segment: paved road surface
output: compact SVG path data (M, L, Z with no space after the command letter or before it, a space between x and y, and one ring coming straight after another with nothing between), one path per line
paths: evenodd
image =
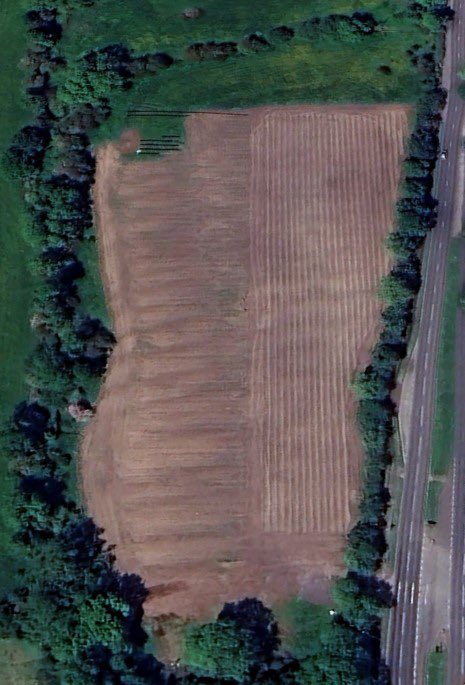
M448 159L439 161L435 181L435 194L439 201L437 226L428 238L423 269L423 282L418 324L417 350L410 435L407 446L402 499L398 527L394 588L398 603L397 608L390 612L386 650L387 661L390 666L393 685L424 685L424 665L419 658L419 591L421 570L425 492L428 480L428 466L431 444L431 432L434 415L434 390L447 254L458 194L462 193L459 164L465 103L457 94L457 71L465 61L465 0L456 0L450 3L456 13L455 21L449 26L444 72L444 84L449 93L441 131L442 146L448 149ZM462 685L459 680L452 685Z

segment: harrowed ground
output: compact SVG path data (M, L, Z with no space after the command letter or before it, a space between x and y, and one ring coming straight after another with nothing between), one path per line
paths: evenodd
M210 113L190 115L186 121L186 148L159 159L136 160L137 131L126 132L120 141L99 148L95 200L103 280L118 342L112 355L95 416L86 429L81 452L82 483L89 510L115 549L120 569L141 574L151 594L146 604L147 614L208 617L228 600L254 595L271 602L299 593L312 600L326 599L330 577L341 570L345 534L356 515L361 455L354 418L355 408L349 382L356 369L362 367L377 336L380 306L375 293L381 276L388 271L389 259L382 242L391 227L408 119L407 109L400 106L300 106L244 109L241 116Z

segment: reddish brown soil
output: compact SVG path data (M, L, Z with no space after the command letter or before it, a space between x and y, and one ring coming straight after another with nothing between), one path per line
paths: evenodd
M82 451L83 487L90 511L115 547L120 568L141 574L151 592L146 608L149 615L207 616L227 600L253 594L270 602L298 592L317 600L327 594L327 578L341 569L344 539L357 497L361 453L354 425L350 378L374 341L379 312L375 286L389 265L382 241L390 227L408 116L402 107L307 107L249 109L248 116L192 115L187 119L187 148L154 162L125 159L120 155L138 144L133 132L119 146L111 143L99 150L95 196L103 276L118 338L95 416L86 430Z

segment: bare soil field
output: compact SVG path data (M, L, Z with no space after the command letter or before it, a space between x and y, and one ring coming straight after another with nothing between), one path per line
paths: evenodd
M354 371L363 364L376 337L379 314L376 286L390 264L382 242L391 225L408 116L401 106L301 106L256 108L242 112L248 116L193 114L186 121L186 148L158 160L140 161L122 154L137 146L137 133L99 149L95 197L102 270L118 343L112 356L94 420L86 428L81 457L83 488L90 511L115 548L120 569L141 574L151 592L145 608L149 615L209 616L225 601L253 594L270 602L299 592L313 601L326 597L329 577L341 569L344 537L356 510L361 455L354 420L354 402L349 385Z

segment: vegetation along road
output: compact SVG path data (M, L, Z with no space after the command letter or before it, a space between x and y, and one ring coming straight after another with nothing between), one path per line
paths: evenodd
M450 631L449 652L447 662L447 685L453 685L465 682L465 418L464 414L465 408L465 309L461 306L457 312L456 324L455 371L455 408L456 416L453 455L452 482L451 545L450 561L451 565L450 606ZM460 281L463 285L465 277L465 251L462 243L460 257Z
M436 367L444 290L447 254L451 236L460 217L459 199L463 193L459 169L465 104L458 94L457 89L459 81L456 75L465 58L465 0L456 0L451 4L455 12L455 18L448 30L443 82L449 93L440 135L442 148L448 150L447 157L439 159L435 182L435 195L439 200L437 226L429 237L425 252L421 305L418 314L418 333L411 423L405 458L404 482L398 530L394 584L397 606L391 613L387 639L386 658L392 670L392 681L398 685L413 685L424 682L424 665L419 648L420 630L419 620L420 604L419 594L421 573L425 494L428 480L432 425L434 416L434 398ZM452 576L459 566L462 574L462 558L453 554ZM451 620L463 626L464 614L461 602L461 616L451 616ZM458 650L463 650L464 642L461 638ZM451 680L455 685L462 680Z

